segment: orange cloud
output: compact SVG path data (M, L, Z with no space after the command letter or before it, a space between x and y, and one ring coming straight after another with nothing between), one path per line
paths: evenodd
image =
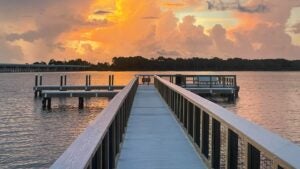
M110 61L112 57L117 56L142 55L148 57L154 57L160 55L172 57L213 56L223 57L266 58L278 57L295 58L300 51L300 47L293 45L290 36L286 34L285 30L290 10L296 6L300 6L299 1L284 2L280 0L267 1L271 11L264 13L243 13L235 11L226 11L239 21L235 27L229 28L223 25L221 20L213 20L215 25L210 29L201 25L197 20L202 19L204 23L206 19L200 18L207 16L207 20L212 19L207 14L199 15L204 9L199 7L196 11L186 12L186 10L205 2L196 0L185 0L169 2L161 0L89 0L85 1L75 0L68 0L55 3L49 0L45 0L48 5L41 7L48 9L42 14L34 14L30 22L33 26L23 31L19 29L11 32L7 28L4 32L0 27L0 49L11 56L17 58L23 58L22 61L31 62L37 60L48 60L55 56L59 59L63 58L68 59L80 57L93 62L102 61ZM212 18L229 19L222 15L222 12L212 14ZM16 48L18 52L8 52ZM12 25L21 22L15 22L10 20ZM69 6L70 1L76 3ZM0 1L0 16L2 7ZM20 14L15 14L16 19ZM38 4L36 8L41 8ZM34 11L31 13L39 13Z

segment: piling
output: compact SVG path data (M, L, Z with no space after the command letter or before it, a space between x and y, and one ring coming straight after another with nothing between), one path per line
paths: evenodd
M83 109L84 107L84 98L83 97L79 97L79 101L78 105L79 109Z
M43 98L42 103L42 107L44 111L46 108L46 103L47 105L46 100L46 98Z
M109 85L108 90L111 90L111 78L112 80L111 75L109 75L109 83L108 87Z
M86 76L86 83L85 90L88 90L89 82L88 83L89 79L88 81L89 78L87 74Z
M42 86L43 82L43 76L41 74L39 77L39 85Z
M91 86L91 74L90 76L89 74L88 79L89 86Z
M113 89L115 79L115 75L111 75L111 81L112 91Z
M64 75L64 84L66 87L67 83L67 75Z
M87 74L86 77L86 86L90 85L89 84L88 82L89 80L88 81L89 78Z
M35 87L38 86L38 75L35 75Z
M38 85L38 75L35 75L35 87L39 86ZM34 92L34 96L37 97L38 93L38 91L36 89Z
M51 109L51 100L52 102L51 98L45 97L44 99L43 97L42 103L42 107L44 111L46 108L49 110Z
M51 98L48 98L47 101L48 102L47 105L47 109L50 110L51 108Z
M60 90L62 90L63 82L63 75L61 75L60 78Z

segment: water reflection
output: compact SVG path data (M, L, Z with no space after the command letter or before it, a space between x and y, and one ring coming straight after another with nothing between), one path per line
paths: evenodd
M78 98L56 99L52 99L52 110L48 111L42 111L41 100L33 98L32 86L34 85L34 74L21 74L0 74L0 168L48 168L72 142L101 111L108 103L110 99L104 98L92 98L85 101L85 109L78 111ZM300 73L298 72L161 72L159 73L179 74L177 73L194 74L237 74L238 85L241 87L240 92L240 97L235 104L230 104L222 103L223 106L243 117L277 133L295 142L300 144ZM92 75L92 85L108 85L108 74L115 74L115 85L123 85L128 83L137 72L78 72L76 73L66 73L68 77L68 84L81 85L85 84L85 76L87 73ZM43 84L58 85L60 73L44 73Z

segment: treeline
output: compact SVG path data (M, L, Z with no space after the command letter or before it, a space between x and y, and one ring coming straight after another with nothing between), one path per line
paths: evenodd
M101 63L93 64L83 60L79 59L67 61L56 61L52 59L48 63L50 65L85 65L90 66L90 70L103 70L126 71L300 71L300 60L271 59L260 59L250 60L246 59L234 58L224 60L216 57L211 59L193 57L195 58L175 58L177 59L161 57L148 59L141 56L135 56L133 57L114 57L111 64L107 63ZM37 62L34 64L48 64L43 62Z

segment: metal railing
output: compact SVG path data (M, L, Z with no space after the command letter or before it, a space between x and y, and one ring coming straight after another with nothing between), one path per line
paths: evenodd
M157 76L155 76L154 81L155 86L158 90L185 130L200 155L204 160L209 168L240 169L245 169L272 168L276 169L289 168L300 168L300 147L281 137L268 131L261 127L241 118L229 111L207 100L168 81Z
M157 75L160 77L167 78L168 80L169 81L185 88L193 87L202 88L233 88L237 87L237 84L236 75Z
M136 91L138 86L138 78L134 78L130 83L111 100L109 104L93 122L91 125L87 127L85 131L81 134L77 138L61 156L55 162L51 167L53 169L111 169L115 168L116 160L118 157L120 151L120 147L124 139L123 137L126 127L134 97Z

